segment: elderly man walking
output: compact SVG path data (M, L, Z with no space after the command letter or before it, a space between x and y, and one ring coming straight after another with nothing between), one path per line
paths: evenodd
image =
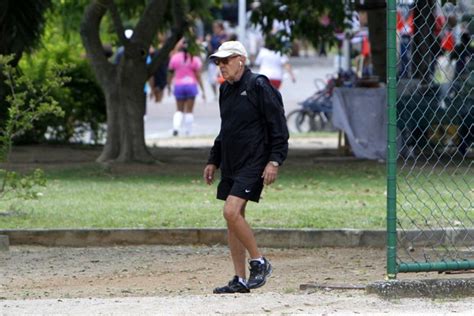
M288 150L288 133L281 96L265 76L253 74L246 65L247 51L239 41L229 41L223 43L215 53L209 57L218 66L225 81L220 88L219 102L221 121L221 128L212 148L203 175L205 182L209 185L213 183L216 171L219 167L221 171L221 179L217 189L217 198L225 201L223 214L227 223L228 243L235 272L233 279L226 285L214 289L215 294L232 293L247 293L264 285L272 272L272 266L269 260L263 256L257 245L253 232L245 218L246 205L248 201L258 202L264 185L269 185L277 179L279 168L286 158ZM250 275L246 280L246 251L249 255Z

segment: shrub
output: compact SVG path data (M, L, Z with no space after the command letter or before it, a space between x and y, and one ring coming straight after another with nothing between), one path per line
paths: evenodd
M32 57L28 57L20 63L22 71L33 80L34 85L41 85L44 81L44 75L55 63L66 63L69 65L63 74L71 79L68 82L52 91L52 95L64 113L63 117L52 116L48 116L40 122L35 123L32 129L22 137L15 140L18 143L40 142L47 141L66 143L69 142L81 142L84 138L84 133L89 132L95 136L90 140L94 143L98 143L102 134L102 125L106 120L105 96L96 81L88 63L86 59L76 59L67 54L68 47L65 52L63 51L47 54L42 52Z
M57 102L51 95L52 91L67 82L67 78L62 75L59 69L52 71L44 72L45 80L43 84L38 86L34 86L31 79L19 73L17 69L11 66L12 56L4 56L0 55L0 68L5 79L5 83L10 92L6 99L6 103L9 105L4 124L0 132L0 162L8 162L13 138L22 135L27 131L33 128L34 124L47 115L61 116L63 113ZM13 171L9 171L5 169L0 169L0 199L29 199L37 197L37 187L45 185L45 179L41 170L35 170L31 175L21 175Z

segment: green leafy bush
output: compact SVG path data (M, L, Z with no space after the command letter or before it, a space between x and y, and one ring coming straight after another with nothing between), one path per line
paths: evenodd
M8 106L7 114L4 123L0 132L0 161L8 161L13 139L22 135L26 132L34 128L34 124L44 117L51 115L59 117L65 115L52 95L53 91L59 88L68 80L57 66L43 73L45 81L40 85L34 83L31 78L22 74L15 68L10 65L13 57L0 55L0 67L10 94L6 98L6 102Z
M63 74L71 79L68 82L52 91L52 95L65 114L61 117L50 115L40 122L35 123L29 133L20 138L14 140L22 143L50 141L63 143L72 142L80 142L83 138L85 132L91 132L92 136L91 142L98 143L102 134L102 125L106 120L105 98L101 89L97 83L86 59L80 58L75 58L71 47L63 43L51 51L47 50L40 51L33 56L28 56L21 61L20 66L24 74L32 79L35 85L40 85L45 81L44 74L57 64L65 63L69 65Z
M55 69L44 73L45 79L42 85L34 85L30 78L20 73L10 64L14 56L4 56L0 55L0 68L10 93L5 100L8 105L8 109L4 123L0 131L0 162L8 162L11 150L13 138L22 135L27 131L33 128L34 124L43 118L49 115L62 116L64 113L58 105L58 103L51 94L53 90L61 86L67 81L67 77L62 74L60 69ZM36 170L32 173L28 175L23 175L16 172L4 169L0 169L0 199L4 200L17 199L27 200L38 196L37 188L46 184L42 170Z

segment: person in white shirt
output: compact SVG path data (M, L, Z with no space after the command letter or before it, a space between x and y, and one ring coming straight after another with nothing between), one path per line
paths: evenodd
M285 55L280 52L270 49L271 45L267 45L261 49L254 63L261 68L259 68L259 73L265 75L269 79L271 83L276 89L280 88L283 79L285 68L291 77L293 83L296 79L291 67L288 56Z

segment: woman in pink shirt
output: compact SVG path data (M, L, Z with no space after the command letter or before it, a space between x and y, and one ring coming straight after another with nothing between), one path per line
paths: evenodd
M177 136L180 128L184 120L184 128L186 136L190 134L194 118L193 115L193 109L196 97L198 93L198 83L201 89L203 98L205 100L205 93L202 82L200 72L202 67L202 63L199 57L191 55L187 49L187 44L183 41L178 52L172 55L168 66L170 73L169 82L173 81L173 88L176 101L177 109L173 117L173 136Z

